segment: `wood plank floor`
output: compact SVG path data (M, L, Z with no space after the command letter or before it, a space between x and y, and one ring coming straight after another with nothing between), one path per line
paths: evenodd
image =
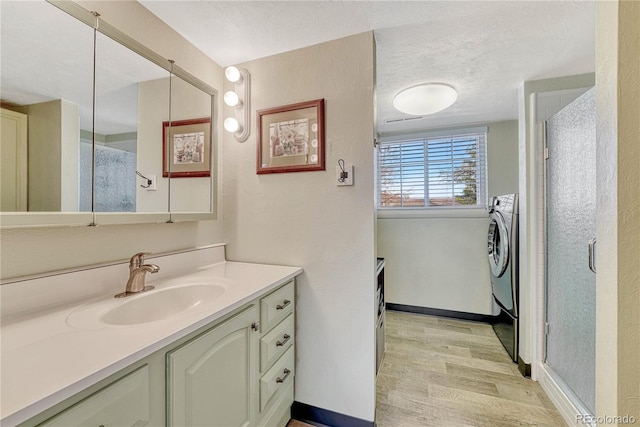
M386 352L377 381L376 427L513 427L517 426L566 427L565 423L538 383L523 378L488 324L416 314L386 311ZM308 424L292 420L287 427L313 427Z
M554 427L567 426L538 383L522 377L488 324L415 314L386 311L386 352L377 381L377 395L376 418L378 427L396 427L454 426L494 427L537 426Z

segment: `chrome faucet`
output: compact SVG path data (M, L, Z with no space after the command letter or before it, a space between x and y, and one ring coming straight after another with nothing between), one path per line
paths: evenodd
M154 273L158 272L160 268L154 264L144 264L144 257L151 254L142 252L136 254L131 257L129 267L130 273L125 292L115 295L116 298L120 298L136 294L153 289L155 286L145 286L145 281L146 273Z

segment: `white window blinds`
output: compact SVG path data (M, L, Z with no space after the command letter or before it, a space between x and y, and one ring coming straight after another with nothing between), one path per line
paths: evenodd
M378 189L378 207L383 208L455 207L486 206L486 131L480 132L464 133L441 136L427 136L383 142L378 145L378 163L377 167Z

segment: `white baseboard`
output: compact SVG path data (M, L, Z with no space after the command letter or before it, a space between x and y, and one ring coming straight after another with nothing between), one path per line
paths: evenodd
M589 427L595 427L595 424L587 421L581 421L587 411L579 409L567 395L552 376L544 364L539 362L537 372L537 379L541 386L557 409L565 421L570 426Z

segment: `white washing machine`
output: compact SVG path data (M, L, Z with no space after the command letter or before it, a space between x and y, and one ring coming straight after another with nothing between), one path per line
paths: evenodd
M517 362L518 354L518 323L519 303L518 232L518 194L513 194L492 197L490 212L490 223L488 233L488 254L493 298L499 309L497 320L493 325L494 330L514 362Z

